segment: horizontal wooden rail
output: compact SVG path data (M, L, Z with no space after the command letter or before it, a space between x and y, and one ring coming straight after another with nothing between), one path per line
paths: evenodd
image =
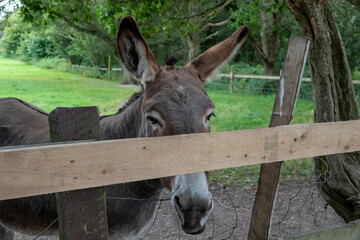
M93 187L184 174L210 170L273 162L338 153L360 151L360 120L353 121L283 126L271 128L234 131L228 132L195 134L153 138L128 139L80 143L39 146L23 148L5 148L0 150L0 200Z
M232 77L237 78L254 79L271 80L279 80L280 78L280 76L275 76L257 75L244 75L236 74ZM232 76L229 74L217 74L221 77L225 77L229 78ZM302 78L302 81L305 82L311 82L311 78ZM353 84L360 84L360 80L353 80Z

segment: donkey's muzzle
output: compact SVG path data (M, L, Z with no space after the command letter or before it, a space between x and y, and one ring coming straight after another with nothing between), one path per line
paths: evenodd
M207 200L203 199L203 205L197 205L193 206L189 205L181 204L182 201L176 196L172 198L172 202L176 213L180 221L183 231L189 234L199 234L203 232L206 228L206 223L212 211L213 207L213 202L210 192Z
M203 232L206 228L206 226L203 222L202 220L207 213L202 211L196 210L189 210L184 212L184 221L182 225L181 226L184 231L185 232L189 234L199 234Z
M204 172L200 173L196 173L176 176L174 185L172 189L172 197L171 202L174 207L177 216L184 231L189 234L199 234L205 230L205 224L209 217L212 211L213 207L213 201L212 196L208 189L208 185L207 178Z

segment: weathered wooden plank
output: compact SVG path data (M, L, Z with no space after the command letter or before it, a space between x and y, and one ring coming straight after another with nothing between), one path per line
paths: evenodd
M346 152L360 151L360 120L353 121L295 125L261 129L242 130L227 132L193 134L153 138L144 138L89 142L89 143L65 144L25 148L18 148L0 150L0 200L35 195L107 185L182 174L265 163L332 154Z
M300 89L300 85L305 65L310 44L311 41L307 38L301 37L291 37L278 88L270 123L270 127L272 127L290 124L293 118L293 114L295 109L297 97ZM270 231L271 219L281 170L282 166L282 162L261 164L260 175L249 229L248 240L268 239L271 234Z
M59 230L59 236L61 240L80 239L95 239L104 240L109 238L107 223L106 196L104 187L97 187L84 190L79 190L56 193L57 207ZM79 107L77 108L57 108L49 114L49 121L51 140L52 142L94 139L100 140L100 128L98 107Z

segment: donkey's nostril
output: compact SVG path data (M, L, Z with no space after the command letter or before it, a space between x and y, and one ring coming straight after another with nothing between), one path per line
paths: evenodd
M180 204L180 200L178 196L175 196L174 200L176 204L179 208L180 209L182 209L182 205Z

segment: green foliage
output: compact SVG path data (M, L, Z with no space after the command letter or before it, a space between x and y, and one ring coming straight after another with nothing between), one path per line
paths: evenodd
M17 51L25 37L31 30L31 24L27 23L23 23L18 14L14 13L9 17L7 21L6 26L4 29L4 36L1 40L1 45L5 50L5 52L8 56L17 54Z
M360 70L360 9L357 8L350 4L346 1L341 1L331 0L331 4L337 25L341 34L342 39L344 43L350 68L353 73Z
M34 31L24 37L20 44L20 48L18 49L17 54L24 55L27 59L36 58L42 58L53 57L57 55L57 47L54 42L51 38L47 36L39 35L39 32L35 31Z
M8 56L13 55L19 55L24 57L24 59L39 58L52 57L57 55L57 47L55 43L51 37L46 30L47 29L42 28L35 24L25 23L18 13L14 13L8 18L6 22L6 26L4 29L4 37L1 42L2 47L5 49L5 52Z
M56 57L52 58L34 59L32 59L30 63L35 66L38 67L45 69L51 69L65 71L69 71L70 68L71 70L71 65L67 63L65 59L59 57Z

